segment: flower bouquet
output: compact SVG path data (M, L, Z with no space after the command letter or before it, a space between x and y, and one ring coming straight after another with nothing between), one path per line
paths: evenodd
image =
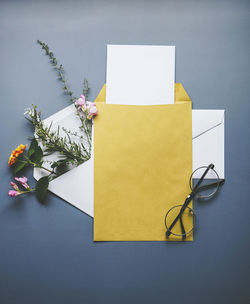
M68 84L65 78L64 71L62 64L59 65L57 60L53 53L50 49L48 45L37 39L38 44L42 47L56 71L60 80L63 85L62 89L69 96L70 100L75 106L75 113L79 119L79 132L73 132L63 127L58 126L57 130L52 130L52 123L48 126L45 125L41 117L41 113L35 104L24 112L25 118L31 123L34 128L34 134L29 145L20 144L10 155L8 163L13 170L14 175L20 175L23 169L28 166L38 168L45 170L47 174L39 179L34 188L29 185L27 177L23 176L15 176L15 180L18 184L12 181L10 183L13 189L8 192L9 196L14 197L22 194L35 193L40 202L44 201L48 188L49 182L72 168L81 164L89 160L91 156L92 140L92 128L93 118L99 113L94 102L87 101L88 94L90 87L87 79L84 79L83 87L83 91L79 98L75 97ZM49 161L44 159L44 157L55 152L60 157L55 161ZM49 166L45 166L45 162L49 162ZM78 138L73 142L72 137Z

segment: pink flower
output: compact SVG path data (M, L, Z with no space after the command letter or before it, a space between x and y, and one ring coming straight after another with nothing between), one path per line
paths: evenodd
M15 180L19 182L25 189L29 189L29 186L27 182L28 182L28 181L27 177L24 176L19 178L17 177L15 177Z
M13 182L11 180L10 184L14 189L18 191L19 189L17 185Z
M86 101L86 99L84 95L80 95L80 97L75 103L75 104L80 107L77 109L79 109L86 113L88 121L89 120L90 120L99 113L98 112L98 111L95 103L93 102Z
M87 110L88 116L86 117L90 120L99 113L98 112L98 111L95 103L89 102L87 102Z
M17 191L13 190L9 190L8 193L9 196L14 197L20 195L21 193Z
M9 196L13 197L17 196L21 194L28 193L35 191L35 189L31 189L29 185L28 186L28 181L27 177L23 176L21 177L15 177L15 180L19 182L21 185L21 186L25 188L26 190L19 189L18 185L15 183L11 181L10 184L14 189L15 190L9 190L8 193Z
M81 94L79 99L77 99L76 104L77 105L80 107L84 107L85 106L86 108L86 101L85 96Z

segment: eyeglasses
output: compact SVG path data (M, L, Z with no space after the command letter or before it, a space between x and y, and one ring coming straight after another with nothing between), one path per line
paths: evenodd
M210 164L209 166L200 167L193 172L190 177L189 181L189 185L191 189L191 193L187 197L183 205L177 205L169 209L165 216L166 235L167 239L170 235L174 235L180 237L185 240L187 235L191 233L194 230L196 219L194 212L192 208L188 206L195 196L199 199L207 200L215 196L220 186L224 184L225 180L224 179L220 179L218 173L214 169L214 165ZM196 183L191 183L197 176L201 176ZM205 179L206 175L210 179ZM176 225L178 221L180 225Z

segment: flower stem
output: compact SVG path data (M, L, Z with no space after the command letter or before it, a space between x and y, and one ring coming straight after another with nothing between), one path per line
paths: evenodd
M22 194L32 192L36 190L33 188L28 188L24 191L21 191L18 193Z
M38 167L49 172L52 174L59 176L54 170L47 169L46 167L40 166Z
M31 161L28 157L24 155L24 156L27 160L29 164L31 164L35 167L41 168L41 169L45 170L51 174L53 174L59 176L54 170L51 170L34 162Z

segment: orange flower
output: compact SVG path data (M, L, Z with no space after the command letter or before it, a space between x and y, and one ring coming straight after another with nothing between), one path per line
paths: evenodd
M19 145L15 150L13 150L9 158L8 162L9 166L13 165L16 161L16 159L19 155L23 153L27 146L28 145L24 145L23 144Z

